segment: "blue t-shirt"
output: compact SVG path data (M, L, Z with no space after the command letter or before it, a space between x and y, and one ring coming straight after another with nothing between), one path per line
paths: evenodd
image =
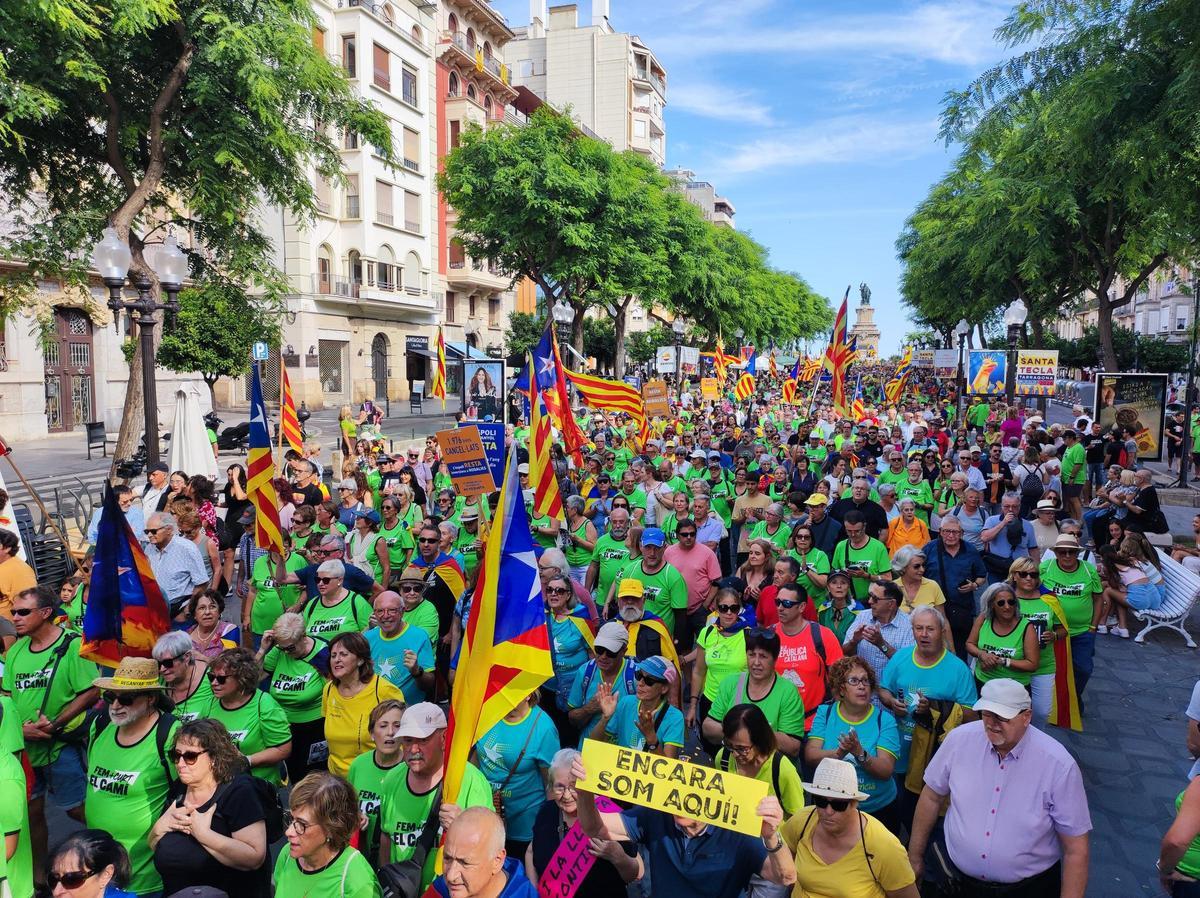
M550 637L552 641L552 658L555 674L546 685L550 690L557 690L557 678L561 675L566 683L571 683L576 671L589 660L589 645L579 626L586 626L586 611L583 618L567 619L560 621L548 616L550 624Z
M528 841L532 839L534 818L545 797L545 788L542 771L547 770L560 745L557 729L547 714L535 706L520 722L511 723L501 720L484 734L475 746L480 769L494 789L504 786L501 795L504 807L507 838L516 841Z
M814 718L813 726L808 736L810 740L820 740L824 750L836 749L840 734L855 730L863 750L872 755L885 751L897 758L900 753L900 737L894 714L871 705L867 718L857 723L846 721L839 702L820 706ZM860 791L870 796L859 804L859 809L870 813L888 806L896 798L897 788L894 778L877 779L868 772L851 756L843 759L854 764L857 772Z
M577 710L591 700L595 695L602 678L602 674L594 659L584 664L577 672L568 698L568 708ZM615 693L619 696L629 696L636 695L636 681L634 677L635 666L632 659L625 658L613 684ZM578 748L582 750L584 739L589 736L599 717L596 713L581 728L582 734Z
M898 651L886 665L879 684L897 698L907 702L911 713L898 721L901 740L901 750L896 767L896 773L906 772L914 725L911 712L918 700L917 692L929 699L952 700L969 708L977 700L977 690L974 678L965 663L952 653L945 651L937 662L929 666L922 666L913 659L915 646L909 646Z
M737 898L744 893L751 876L761 872L767 853L761 839L710 825L698 835L689 838L679 829L671 815L652 809L636 807L620 813L630 841L647 847L648 870L655 894L685 896L692 898Z
M627 695L619 698L616 710L606 727L606 732L616 738L617 744L623 747L642 750L646 741L644 735L637 727L639 700L636 695ZM679 709L668 703L664 697L663 705L655 711L655 720L660 720L655 729L660 745L673 744L682 748L685 734L683 714Z
M403 662L405 650L411 650L416 654L418 667L427 672L435 667L435 658L427 633L422 629L403 622L401 631L391 639L386 638L378 627L366 631L364 635L368 642L376 672L401 690L408 705L426 701L427 697Z

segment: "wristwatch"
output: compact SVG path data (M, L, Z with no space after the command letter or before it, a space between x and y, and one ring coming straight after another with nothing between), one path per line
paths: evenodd
M660 747L660 743L656 742L652 743L645 743L643 750L648 752L651 751L657 751Z

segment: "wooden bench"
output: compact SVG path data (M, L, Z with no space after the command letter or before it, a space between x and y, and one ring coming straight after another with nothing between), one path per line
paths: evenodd
M1200 594L1200 576L1172 559L1167 553L1159 550L1161 570L1166 582L1166 599L1158 609L1141 611L1131 609L1131 613L1138 619L1149 624L1135 636L1135 642L1143 643L1148 633L1157 628L1173 629L1182 636L1188 647L1195 648L1196 644L1186 630L1184 625Z

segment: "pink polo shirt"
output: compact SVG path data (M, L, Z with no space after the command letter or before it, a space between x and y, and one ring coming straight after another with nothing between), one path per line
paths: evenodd
M687 586L688 596L688 613L694 612L704 604L713 591L712 581L719 580L722 576L720 565L716 555L708 546L698 543L690 550L685 550L677 543L666 548L664 555L665 561L676 568L682 576Z

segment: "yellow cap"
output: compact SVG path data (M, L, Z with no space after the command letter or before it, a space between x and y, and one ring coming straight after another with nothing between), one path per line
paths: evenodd
M644 594L644 586L641 580L631 578L625 578L620 581L617 593L618 597L642 597Z

